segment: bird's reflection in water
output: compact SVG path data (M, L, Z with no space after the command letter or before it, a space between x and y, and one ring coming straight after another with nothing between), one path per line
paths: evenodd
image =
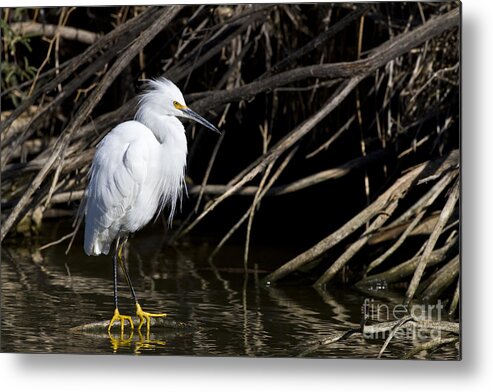
M156 334L151 334L147 329L145 333L138 329L136 334L134 330L130 330L129 334L125 334L124 331L120 331L120 334L116 336L109 331L108 334L110 345L114 353L117 353L120 349L131 350L135 354L141 354L142 350L153 351L159 348L163 348L167 344L166 340L161 340L156 338Z

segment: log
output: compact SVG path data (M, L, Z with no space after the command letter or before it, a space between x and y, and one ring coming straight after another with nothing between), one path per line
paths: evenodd
M191 324L170 319L166 317L164 318L151 318L151 329L170 330L189 332L193 330L193 326ZM108 320L84 324L76 326L70 329L70 332L77 333L90 333L107 332L110 320ZM112 332L120 331L120 323L117 319L112 326ZM140 319L137 317L131 317L136 329L139 324ZM128 331L131 330L127 322L124 328ZM141 329L145 331L146 325L143 325Z
M401 326L401 328L419 327L420 328L432 330L437 330L445 332L448 332L459 335L460 333L460 324L455 322L444 321L422 320L415 320L411 319ZM397 320L395 321L379 323L371 325L365 325L363 329L363 336L382 336L383 333L392 331L399 323L402 323L402 320Z

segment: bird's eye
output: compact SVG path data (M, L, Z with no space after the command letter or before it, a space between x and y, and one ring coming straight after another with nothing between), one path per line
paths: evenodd
M180 110L185 108L185 106L176 101L173 101L173 104L175 108Z

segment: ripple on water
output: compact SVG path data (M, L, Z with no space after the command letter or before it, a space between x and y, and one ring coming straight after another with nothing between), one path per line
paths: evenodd
M46 352L181 355L258 356L276 357L297 356L321 339L338 334L359 325L361 308L364 298L359 292L348 289L320 293L308 286L267 287L256 285L256 276L250 274L246 285L241 269L213 270L207 262L196 260L193 249L182 249L172 257L168 254L139 254L138 249L147 249L138 241L129 258L138 261L130 264L130 273L143 308L152 312L166 311L172 319L193 324L193 331L174 331L154 330L148 335L127 329L121 337L119 331L78 334L67 332L74 326L110 318L113 312L113 293L110 258L86 258L80 250L73 250L69 260L63 253L64 249L55 247L48 249L41 263L35 263L28 257L19 257L15 261L4 259L2 263L2 350L12 352ZM316 357L366 358L377 356L383 341L364 341L361 336L355 335L348 339L318 348L307 356ZM386 351L386 357L399 358L415 345L413 341L395 339ZM123 282L120 283L120 312L132 313L133 309L131 297ZM431 358L444 359L457 359L458 351L453 345L435 351Z

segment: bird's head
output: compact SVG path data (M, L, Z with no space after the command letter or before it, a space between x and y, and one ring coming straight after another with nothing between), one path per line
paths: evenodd
M142 95L140 101L140 105L148 105L155 111L163 115L179 117L193 120L218 133L221 133L215 126L192 110L186 105L183 95L179 88L171 81L163 77L148 81L148 86L146 90Z

